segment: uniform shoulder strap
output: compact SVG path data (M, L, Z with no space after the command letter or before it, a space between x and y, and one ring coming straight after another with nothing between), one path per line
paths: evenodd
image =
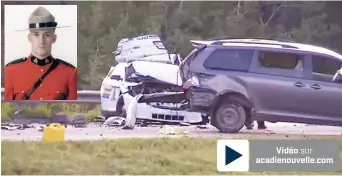
M24 60L25 62L27 58L25 57L17 59L16 59L6 64L5 66L11 65L24 62Z
M36 81L31 89L23 96L24 100L29 100L29 99L31 95L36 89L43 81L46 76L57 67L60 63L61 62L59 62L55 60L54 60L52 64L46 72Z
M60 63L68 66L73 68L77 68L75 66L61 59L58 58L54 59L60 62Z

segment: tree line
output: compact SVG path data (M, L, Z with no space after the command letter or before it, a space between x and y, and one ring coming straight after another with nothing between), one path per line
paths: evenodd
M342 2L333 1L329 2L306 2L278 1L274 2L266 1L262 2L248 1L229 1L225 2L207 1L200 2L188 1L153 1L149 2L141 1L108 1L78 2L65 1L61 2L48 2L63 4L78 4L78 75L79 89L99 90L103 78L108 72L110 67L116 64L113 52L118 41L123 38L147 34L159 34L171 53L174 52L186 54L193 49L189 42L190 39L206 39L225 36L231 38L257 38L299 42L326 47L342 54Z

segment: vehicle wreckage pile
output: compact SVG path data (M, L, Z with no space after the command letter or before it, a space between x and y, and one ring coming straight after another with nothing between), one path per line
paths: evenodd
M115 54L115 59L118 63L115 67L111 67L107 76L102 82L101 93L101 107L102 115L106 118L112 117L116 119L121 116L125 122L124 129L133 129L137 123L181 124L196 125L206 125L210 123L210 116L207 114L189 111L189 103L186 98L183 88L184 83L181 77L179 67L183 60L179 54L170 54L158 35L145 35L132 38L126 38L119 41L117 48L113 53ZM191 54L198 49L202 45L194 41L190 41L195 48ZM254 125L252 121L247 120L245 124L248 129L252 129ZM266 128L263 123L260 127Z
M146 35L133 38L126 38L119 41L116 51L114 51L115 59L118 63L115 67L111 67L107 77L103 80L101 90L101 107L102 115L106 118L118 119L118 116L124 116L125 125L123 129L133 129L137 123L184 124L195 125L206 125L209 121L208 116L199 113L186 111L183 104L177 100L180 98L174 95L184 96L182 90L182 82L178 70L179 68L178 63L182 62L178 54L170 54L160 39L158 35ZM163 95L168 94L173 95L169 98L158 100L158 98L152 101L141 102L148 96L158 97L159 93Z

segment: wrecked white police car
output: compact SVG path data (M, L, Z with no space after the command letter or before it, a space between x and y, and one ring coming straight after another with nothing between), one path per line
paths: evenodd
M145 35L132 38L126 38L119 41L117 48L114 52L117 65L111 67L109 72L103 80L100 93L101 97L101 106L102 116L107 118L113 116L123 116L121 117L132 116L129 112L133 112L134 117L138 120L168 124L178 124L182 123L193 124L204 124L208 123L208 118L198 113L180 110L182 106L178 103L163 103L157 102L132 104L132 107L129 107L133 98L140 94L148 94L170 92L181 92L181 87L182 83L178 73L178 68L179 56L175 54L169 54L158 35ZM129 126L134 126L136 120L130 121ZM134 66L135 70L131 70Z

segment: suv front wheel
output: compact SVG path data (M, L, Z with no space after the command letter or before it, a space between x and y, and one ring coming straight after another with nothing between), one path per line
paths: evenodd
M222 103L218 104L218 106L215 111L212 120L212 125L216 127L220 132L227 133L236 133L240 131L243 127L245 125L246 119L246 113L243 107L239 104L235 102L231 101L223 101Z

